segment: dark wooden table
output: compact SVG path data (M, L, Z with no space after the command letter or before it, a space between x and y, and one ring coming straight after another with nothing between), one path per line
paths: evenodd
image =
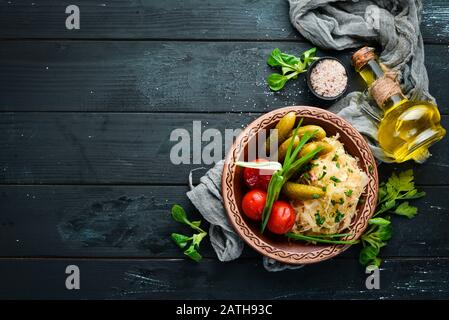
M29 0L0 0L0 298L232 298L300 299L321 298L449 298L449 162L447 138L432 148L433 157L425 164L382 165L379 170L383 178L396 169L414 168L418 185L429 194L415 203L419 208L418 216L411 220L398 218L394 220L394 237L382 253L381 290L366 290L366 275L357 260L358 246L332 260L295 271L268 273L262 268L260 256L247 247L241 259L228 263L218 262L208 242L202 249L205 259L197 264L186 260L169 238L170 232L186 230L171 220L169 211L173 203L180 203L198 217L186 197L188 172L199 165L176 166L170 163L170 132L175 128L192 129L192 120L201 120L204 128L240 128L264 112L288 105L320 105L308 92L303 77L279 93L269 92L264 79L270 71L265 62L270 51L276 47L292 52L299 52L311 46L289 25L287 0L184 0L74 1L81 10L81 30L67 30L65 9L72 1ZM449 44L449 3L445 0L426 0L422 25L431 93L438 99L444 127L449 128L448 62ZM81 290L65 289L65 268L73 263L81 269ZM348 65L351 52L327 53L341 57ZM353 80L351 90L361 89L361 83Z

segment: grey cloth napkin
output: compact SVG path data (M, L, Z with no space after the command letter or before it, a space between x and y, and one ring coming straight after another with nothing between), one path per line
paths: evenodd
M187 196L205 219L210 223L209 234L211 243L220 261L229 261L238 258L241 254L244 247L243 241L235 232L233 228L230 224L223 206L221 192L221 179L224 162L225 161L221 160L201 178L199 185L193 188L192 178L193 170L190 172L189 183L191 191L187 192Z
M435 101L428 91L429 82L424 62L424 46L419 24L422 10L422 0L289 0L290 6L290 19L295 28L307 39L320 48L338 50L361 47L370 43L378 44L382 49L380 56L381 62L391 69L399 71L401 86L405 94L411 99ZM352 123L354 127L366 136L376 158L384 162L392 162L376 145L377 137L376 113L379 111L369 103L369 98L365 93L352 92L329 109Z
M221 192L221 178L224 160L221 160L200 179L200 183L194 188L192 181L193 170L190 172L189 183L191 189L187 194L188 197L204 218L210 223L209 234L212 246L216 253L219 260L224 262L236 259L241 256L244 246L244 242L235 232L233 228L230 224L223 206ZM264 267L269 271L281 271L287 269L296 269L303 266L293 266L280 263L270 258L264 257L263 262Z
M401 72L401 84L405 94L412 99L434 100L428 91L428 79L424 61L424 48L419 26L422 4L420 0L290 0L290 17L293 24L304 37L320 48L339 50L360 47L369 43L377 43L382 49L380 60L388 67ZM186 194L197 209L210 224L210 238L213 247L220 261L228 261L239 258L245 245L229 224L223 207L221 193L221 175L224 161L220 161L200 179L200 184L193 188L190 177L191 190ZM346 119L360 132L365 135L377 159L386 162L391 160L376 146L377 136L376 118L380 116L377 109L371 105L366 94L361 92L352 92L332 106L330 110ZM264 256L263 265L269 272L302 267L282 264Z

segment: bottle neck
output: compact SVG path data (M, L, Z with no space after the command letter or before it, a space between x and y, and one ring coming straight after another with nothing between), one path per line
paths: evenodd
M402 96L398 94L397 94L390 96L390 98L380 107L385 111L386 111L390 109L390 108L399 104L400 102L405 100L406 99Z
M369 88L373 85L375 81L386 76L382 68L376 59L372 59L367 62L359 72L361 76L364 80L368 88ZM404 100L404 97L399 93L393 93L382 100L384 101L380 106L378 102L379 107L385 111L389 109L393 106Z

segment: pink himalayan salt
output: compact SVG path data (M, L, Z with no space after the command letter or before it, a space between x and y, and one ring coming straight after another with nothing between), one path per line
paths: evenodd
M335 97L342 93L345 89L348 81L346 71L343 65L337 61L332 59L325 59L318 62L311 72L310 79L313 90L319 95L325 97Z

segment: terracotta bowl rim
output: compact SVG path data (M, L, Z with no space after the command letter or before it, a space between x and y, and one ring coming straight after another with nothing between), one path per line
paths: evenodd
M308 106L290 106L277 109L264 114L253 121L241 132L228 152L223 168L222 183L222 193L225 210L233 228L246 243L255 250L263 255L281 262L294 265L315 263L335 257L350 247L349 245L341 245L317 246L316 250L302 253L297 251L279 248L268 243L257 234L251 230L239 210L235 199L234 188L234 176L236 166L233 159L238 158L249 140L248 136L257 132L278 121L282 116L291 111L295 111L298 117L319 119L339 128L341 135L347 135L346 139L351 139L362 157L358 156L359 163L363 163L365 168L371 167L374 169L365 171L369 178L365 193L365 202L359 210L358 217L351 224L353 235L345 239L350 240L357 240L368 226L368 222L374 213L377 204L378 188L378 175L376 161L365 139L351 124L339 116L329 111L320 108Z

